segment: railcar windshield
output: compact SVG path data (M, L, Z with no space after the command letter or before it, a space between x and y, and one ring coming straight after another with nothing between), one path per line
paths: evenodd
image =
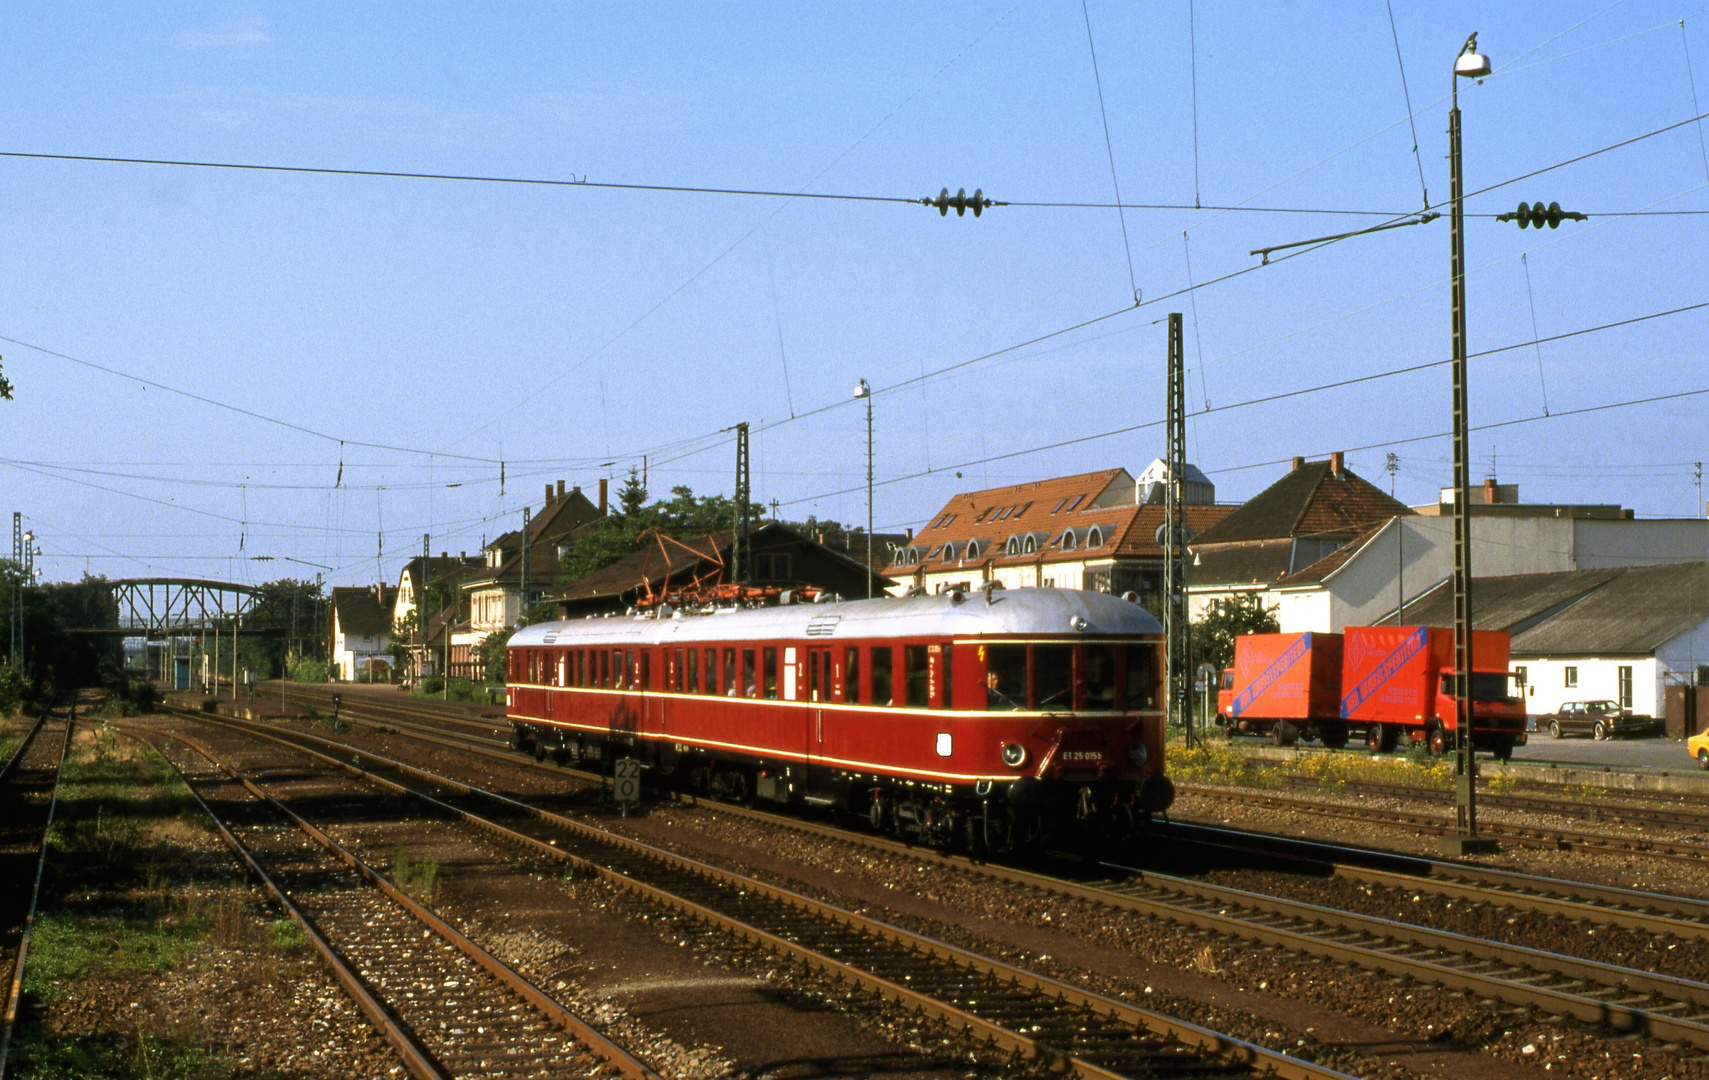
M1110 711L1116 708L1114 683L1115 671L1115 659L1114 646L1107 644L1092 644L1084 647L1083 657L1084 709L1092 711Z
M1069 644L1055 645L1040 644L1033 647L1034 708L1040 710L1067 710L1072 708L1073 660L1074 646Z

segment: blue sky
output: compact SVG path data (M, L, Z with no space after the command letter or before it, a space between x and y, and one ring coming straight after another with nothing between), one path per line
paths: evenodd
M1398 494L1422 502L1448 481L1448 440L1450 413L1444 366L1241 409L1241 401L1445 359L1448 349L1447 221L1352 239L1162 301L1157 297L1254 266L1249 251L1413 213L1447 198L1446 100L1452 57L1474 29L1496 75L1461 87L1468 190L1476 190L1695 116L1685 50L1709 105L1709 34L1701 3L1396 4L1393 34L1385 4L1090 3L1109 149L1080 4L999 2L944 5L6 5L1 151L908 197L963 187L1015 202L1111 203L1112 165L1125 203L1371 211L1372 216L1133 209L1096 209L1007 205L961 219L903 203L768 198L0 158L0 352L18 400L0 404L0 510L24 512L48 577L178 575L254 581L298 572L348 584L386 576L431 533L433 550L475 551L560 478L588 489L646 459L651 489L730 490L733 423L753 424L754 494L787 516L864 521L864 424L849 391L864 376L875 396L878 527L918 526L955 491L1151 460L1162 448L1159 426L1023 453L1161 419L1166 313L1185 312L1189 381L1191 455L1230 501L1249 497L1285 470L1287 457L1348 449L1353 468L1385 485L1384 453L1399 453ZM1479 476L1491 468L1530 500L1622 503L1646 517L1692 515L1709 396L1567 416L1574 410L1709 387L1708 308L1474 360L1472 423L1524 422L1473 434ZM1709 211L1709 158L1690 124L1469 200L1473 216L1540 198L1593 216L1541 234L1474 216L1467 237L1471 350L1543 337L1709 300L1705 215L1603 216L1621 211ZM1407 71L1419 157L1396 62L1396 36Z

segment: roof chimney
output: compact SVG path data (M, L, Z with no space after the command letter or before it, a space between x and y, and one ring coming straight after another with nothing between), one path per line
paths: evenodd
M440 557L443 560L448 558L448 552L442 550Z
M549 482L545 484L545 500L549 503L553 497L553 485Z
M1497 504L1499 500L1497 480L1493 475L1485 478L1483 486L1483 502L1487 505Z
M600 478L598 485L598 508L601 515L604 516L608 514L608 480L605 478Z
M565 492L565 482L563 479L559 479L556 484L556 494L560 497L564 496Z
M1331 454L1330 459L1331 473L1338 477L1341 476L1344 470L1344 457L1342 452L1337 451Z
M1296 471L1304 467L1305 459L1303 456L1294 456L1292 459L1292 470Z

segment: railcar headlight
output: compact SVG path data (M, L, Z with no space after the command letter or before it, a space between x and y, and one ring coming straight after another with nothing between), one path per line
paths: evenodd
M1018 769L1026 763L1028 755L1026 748L1017 743L1008 743L1001 748L1000 755L1003 763L1009 767Z
M1142 742L1136 742L1129 748L1128 755L1135 766L1142 766L1148 761L1149 755L1148 747Z

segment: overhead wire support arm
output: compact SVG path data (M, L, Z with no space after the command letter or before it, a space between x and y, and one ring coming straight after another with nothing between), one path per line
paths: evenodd
M1388 222L1363 229L1304 240L1268 246L1252 250L1248 254L1263 256L1263 265L1269 265L1269 257L1272 252L1322 243L1329 243L1353 237L1401 227L1430 223L1441 215L1437 212L1429 211L1401 221Z

